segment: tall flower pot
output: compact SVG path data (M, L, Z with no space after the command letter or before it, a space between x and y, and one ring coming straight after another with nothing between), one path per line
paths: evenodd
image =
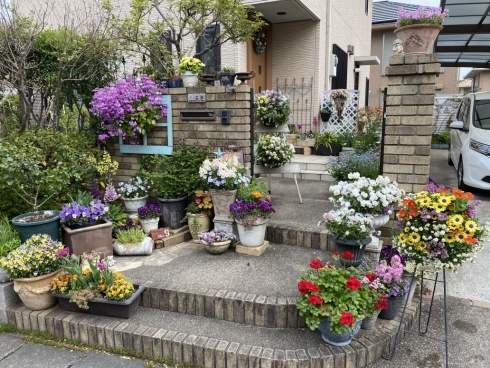
M47 212L52 212L56 214L56 216L50 219L45 220L36 222L22 222L22 219L26 217L33 216L34 212L27 213L17 216L12 219L12 222L18 232L20 236L21 242L23 243L33 235L36 234L46 234L50 236L52 240L59 241L59 234L60 222L59 211L39 211L40 214L44 214Z
M148 195L147 195L143 197L133 198L121 198L123 199L125 208L130 217L136 218L138 214L138 208L145 206Z
M355 257L351 260L347 260L340 257L340 263L345 267L356 267L360 265L365 251L366 245L371 242L371 237L366 238L358 242L353 241L349 240L340 239L330 235L330 239L335 243L337 251L338 251L340 256L344 252L348 251L352 253Z
M187 216L189 229L192 237L195 240L199 239L198 234L201 232L208 232L210 228L210 219L208 215L204 213L196 214L192 214L188 213Z
M158 226L160 218L158 217L156 218L148 219L144 220L140 220L140 223L142 227L144 232L148 234L151 230L159 229L158 228Z
M209 244L205 243L205 247L208 252L214 255L218 255L223 254L227 251L231 244L231 240L226 240L228 241L219 242L215 242L211 244Z
M349 344L354 336L358 333L361 327L362 320L358 320L352 329L344 332L345 333L339 334L333 333L330 329L330 319L326 319L321 323L318 328L321 333L322 339L329 344L335 346L345 346Z
M187 71L181 74L183 85L184 83L184 87L193 87L197 86L199 80L198 79L198 73L194 73Z
M104 254L104 256L113 255L112 238L112 222L103 219L103 223L74 229L66 226L62 229L62 242L70 249L70 253L77 255L79 255L93 251Z
M433 46L436 39L443 26L434 24L413 24L396 29L394 32L402 42L403 49L405 54L425 54L432 53Z
M215 215L214 222L218 221L233 222L230 218L230 213L229 209L230 205L234 203L236 198L237 190L220 190L210 189L209 192L212 198Z
M365 317L362 321L361 328L365 330L371 330L375 328L375 325L378 317L379 311L375 312L370 316Z
M238 231L240 243L241 245L249 247L256 247L260 246L264 243L266 228L268 220L267 218L257 218L257 225L247 227L239 220L235 220L237 224Z
M61 269L55 271L45 275L29 278L18 278L14 279L14 290L15 290L26 307L32 310L42 310L47 309L55 305L57 301L55 297L51 295L51 281L62 273Z
M395 318L398 312L402 306L405 300L405 298L403 297L399 297L391 296L389 297L388 298L388 308L380 311L379 316L379 318L387 320L391 320Z
M182 197L173 199L160 198L160 197L157 198L162 212L161 218L163 227L168 227L172 229L176 229L182 227L181 220L185 217L186 211L187 199L187 195Z

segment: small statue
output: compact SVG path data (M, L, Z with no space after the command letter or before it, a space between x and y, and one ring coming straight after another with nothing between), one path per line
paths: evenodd
M403 49L402 42L400 39L396 39L393 43L393 55L402 55L404 54Z

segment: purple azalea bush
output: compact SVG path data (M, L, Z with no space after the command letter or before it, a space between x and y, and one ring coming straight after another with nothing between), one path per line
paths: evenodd
M401 297L408 293L409 289L409 284L406 280L402 279L403 269L404 271L404 266L401 259L398 255L392 255L389 265L386 260L381 260L376 268L376 274L380 280L385 286L389 291L386 295L388 297L392 296L397 297Z
M439 7L427 7L421 6L415 11L409 11L402 8L404 7L399 7L398 14L398 19L396 23L396 27L402 27L415 24L434 24L438 25L442 23L445 18L449 16L449 10L447 9L443 10Z
M239 220L246 227L254 226L257 225L257 220L260 218L269 218L273 212L275 214L275 210L269 200L258 199L254 201L249 201L237 198L236 202L230 205L230 213L231 217L235 220Z
M103 141L120 134L124 137L134 137L144 134L155 125L157 120L162 117L167 115L167 105L162 103L161 92L161 88L151 79L146 74L138 78L134 77L129 77L118 81L114 84L101 88L95 89L93 98L91 102L91 107L90 112L102 119L103 123L102 127L103 133L99 135L98 140Z
M99 200L93 199L89 205L84 205L80 204L76 201L62 207L60 214L60 218L63 223L68 226L75 225L83 225L93 223L102 219L106 219L108 215L109 207L107 206Z
M203 241L208 244L211 244L217 242L223 242L229 240L236 240L236 236L231 232L229 232L222 230L212 230L214 231L207 232L203 232L198 234L199 239Z
M158 205L150 203L148 203L144 205L146 206L140 207L138 209L138 216L140 220L147 220L154 219L159 217L161 213L161 209Z

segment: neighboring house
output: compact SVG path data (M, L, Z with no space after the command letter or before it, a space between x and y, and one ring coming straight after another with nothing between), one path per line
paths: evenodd
M472 91L468 92L473 92L490 91L490 69L486 68L474 68L464 76L464 79L472 80Z
M473 79L465 79L458 83L459 94L465 95L472 92Z
M383 91L387 86L387 82L388 78L385 74L386 67L389 66L389 59L393 54L393 43L397 38L394 32L396 20L397 20L399 7L412 11L418 9L419 5L407 4L388 1L381 1L373 4L372 30L371 45L371 54L378 56L382 64L371 67L369 105L372 106L382 106ZM459 77L459 68L449 67L441 68L440 76L436 78L436 94L455 94L459 93L458 87Z

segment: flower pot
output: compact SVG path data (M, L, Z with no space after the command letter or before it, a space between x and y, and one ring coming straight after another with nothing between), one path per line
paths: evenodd
M412 301L415 291L417 285L416 278L413 278L412 280L413 274L408 272L404 271L402 275L402 279L404 279L411 287L409 292L406 297L408 298L408 301L407 306L410 306L412 302Z
M140 220L141 226L142 224L143 231L148 234L151 230L159 229L158 228L159 221L160 219L158 217L157 218L142 220Z
M214 255L219 255L224 253L227 251L231 244L231 240L226 240L228 241L221 242L217 242L210 244L208 244L204 242L206 250L210 253Z
M19 222L22 218L34 215L34 211L17 216L12 219L12 222L18 232L20 236L21 242L23 243L33 235L36 234L46 234L50 236L52 240L59 241L59 232L60 224L59 211L39 211L40 214L43 214L47 212L52 212L58 215L53 218L37 222Z
M346 99L336 98L338 99L333 99L333 102L337 111L338 119L341 120L344 108L346 103Z
M342 149L343 148L339 145L332 145L331 147L321 144L316 147L316 151L315 151L317 155L334 156L339 156L340 153Z
M354 260L347 260L340 258L340 263L345 267L356 267L361 264L365 249L367 244L371 243L371 237L366 238L360 241L359 243L351 240L345 240L337 238L329 234L331 240L335 243L338 252L340 257L342 252L350 251L354 256Z
M405 300L405 298L403 297L399 297L391 296L389 297L388 298L388 308L380 311L379 316L379 318L387 320L391 320L395 318L398 312L402 306Z
M381 227L387 224L389 220L389 215L373 215L373 227L376 229Z
M266 218L257 218L257 225L252 226L248 227L244 226L240 220L235 220L237 224L238 231L240 244L244 246L251 247L256 247L260 246L264 243L265 235L268 219Z
M396 29L394 32L402 42L403 49L405 54L425 54L432 53L434 43L440 31L441 31L444 26L432 24L413 24Z
M194 73L187 71L181 74L183 85L184 83L184 87L193 87L197 86L199 80L198 79L198 73Z
M220 81L222 86L233 86L234 84L236 74L235 73L225 72L221 72L220 75Z
M14 290L15 290L26 307L32 310L42 310L47 309L55 305L57 301L55 297L51 295L51 281L62 273L61 269L55 271L45 275L29 278L18 278L14 279Z
M105 220L102 224L96 224L92 226L75 229L66 226L62 228L62 242L70 249L70 253L77 255L79 255L93 251L101 253L105 256L112 255L113 253L112 240L112 222Z
M134 218L137 217L138 212L138 208L145 206L148 195L147 195L143 197L133 198L121 198L123 199L125 208L130 217Z
M315 144L315 139L313 138L309 138L307 139L297 139L296 142L296 146L303 147L313 147Z
M94 298L88 302L88 309L80 309L76 304L70 302L70 296L66 294L52 293L53 297L58 299L61 308L67 311L90 314L102 315L104 316L128 319L137 310L140 303L140 298L142 293L145 288L144 285L133 284L135 290L133 294L129 299L122 301L116 301L103 298Z
M371 330L375 328L375 325L378 317L379 311L375 312L370 316L366 317L362 320L361 328L367 330Z
M114 240L113 246L114 252L118 255L122 256L129 255L150 255L153 250L153 241L150 237L146 237L143 241L139 243L129 244L121 244Z
M176 229L182 227L181 220L185 217L187 201L187 195L182 197L173 199L160 198L160 197L157 198L162 212L161 218L163 227L168 227L172 229Z
M210 227L210 219L208 215L204 213L196 214L191 214L187 214L188 222L189 229L192 237L195 240L199 239L197 235L201 232L208 232Z
M230 217L230 213L229 209L230 205L235 202L237 190L222 190L210 189L209 192L212 198L215 215L214 222L219 221L230 222L234 222Z
M168 87L171 88L180 88L181 86L181 79L172 79L174 80L169 80L168 83Z
M318 328L321 333L322 339L329 344L335 346L344 346L350 344L352 339L359 331L361 327L362 320L358 320L352 329L344 332L345 333L339 334L333 333L330 329L330 319L326 319L321 323Z
M331 116L331 112L320 112L320 114L322 122L328 122Z

